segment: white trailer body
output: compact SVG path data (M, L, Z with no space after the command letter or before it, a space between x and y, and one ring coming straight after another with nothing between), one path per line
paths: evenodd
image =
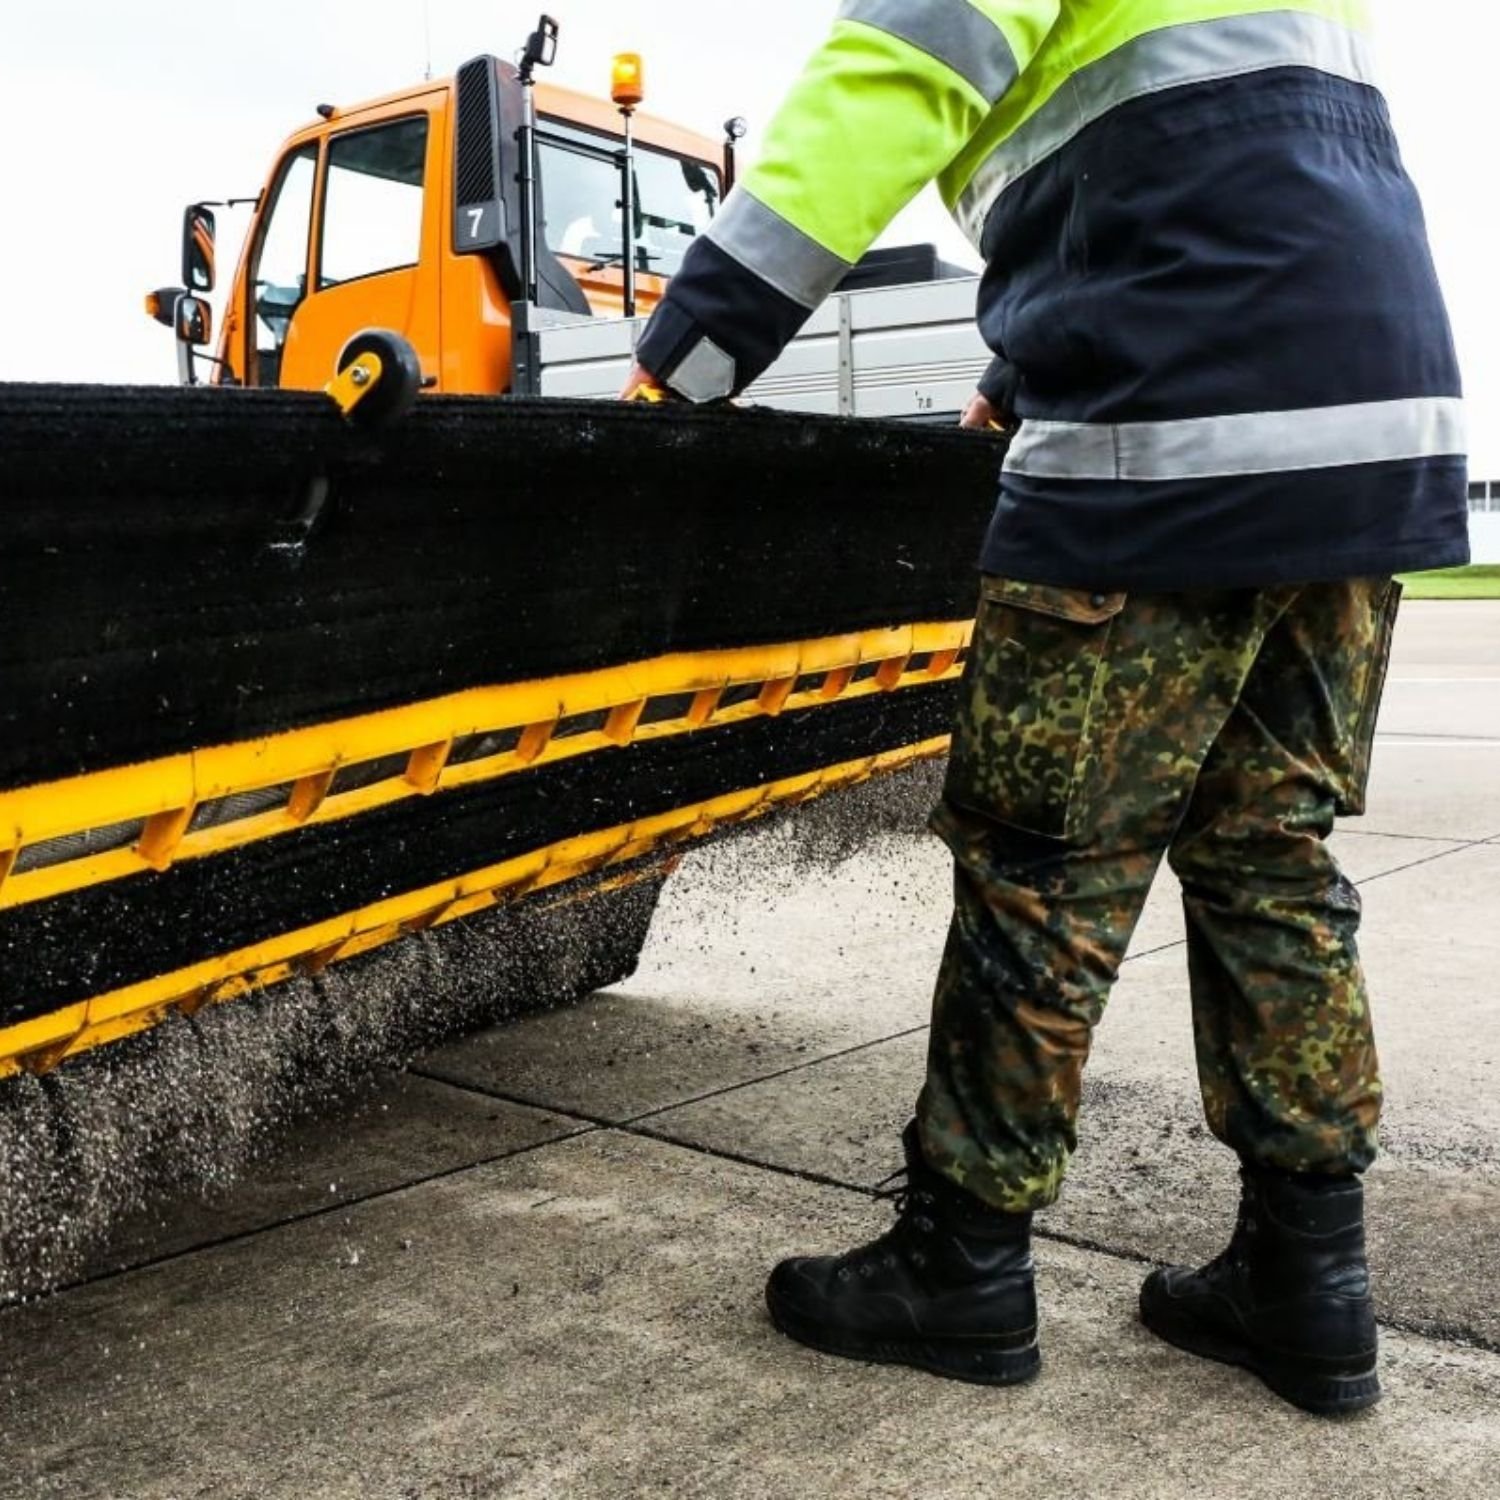
M827 300L778 359L744 394L748 401L780 409L847 416L942 421L957 420L992 357L975 327L976 276L838 293ZM582 319L526 308L525 332L518 328L518 383L528 394L575 399L611 399L619 394L647 319Z

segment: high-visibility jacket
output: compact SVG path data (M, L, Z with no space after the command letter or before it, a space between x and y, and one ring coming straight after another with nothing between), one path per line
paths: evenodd
M986 261L976 312L1022 423L1007 455L982 567L1020 580L1097 588L1236 587L1370 575L1468 560L1465 447L1459 369L1418 203L1371 72L1364 4L1352 0L844 0L834 27L769 127L760 158L689 253L637 349L642 365L692 400L736 393L760 373L902 207L931 179Z

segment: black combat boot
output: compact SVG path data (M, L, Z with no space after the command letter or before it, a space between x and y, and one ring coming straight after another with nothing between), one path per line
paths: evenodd
M1365 1408L1378 1400L1377 1335L1365 1255L1362 1186L1357 1178L1314 1178L1245 1166L1239 1220L1228 1248L1199 1271L1177 1266L1154 1271L1141 1287L1141 1320L1158 1336L1186 1351L1251 1370L1287 1402L1317 1414L1341 1414Z
M794 1339L826 1352L867 1361L905 1364L959 1380L996 1385L1017 1383L1033 1376L1040 1366L1029 1215L996 1211L941 1177L923 1162L914 1121L902 1135L907 1161L905 1186L887 1194L896 1204L897 1221L885 1235L840 1257L794 1258L777 1265L767 1284L767 1303L774 1324Z

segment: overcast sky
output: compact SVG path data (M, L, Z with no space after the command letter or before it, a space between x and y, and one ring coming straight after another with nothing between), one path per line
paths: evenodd
M175 281L179 211L188 200L255 194L282 138L307 120L320 100L349 103L420 80L428 63L439 76L478 52L512 56L538 14L535 4L499 0L256 0L255 4L12 0L0 14L0 261L0 379L172 380L175 369L171 337L140 311L145 290ZM1410 169L1422 191L1469 387L1476 471L1500 479L1500 298L1495 289L1500 237L1494 62L1500 25L1488 0L1375 0L1382 72ZM613 52L639 49L646 57L650 109L711 134L736 112L761 125L836 11L835 0L550 0L563 29L555 81L603 93ZM887 239L937 239L952 258L973 259L930 193L900 220ZM226 277L244 220L223 214L220 232Z

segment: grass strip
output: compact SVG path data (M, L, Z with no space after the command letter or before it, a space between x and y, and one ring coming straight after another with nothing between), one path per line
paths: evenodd
M1484 564L1402 575L1406 599L1500 599L1500 565Z

